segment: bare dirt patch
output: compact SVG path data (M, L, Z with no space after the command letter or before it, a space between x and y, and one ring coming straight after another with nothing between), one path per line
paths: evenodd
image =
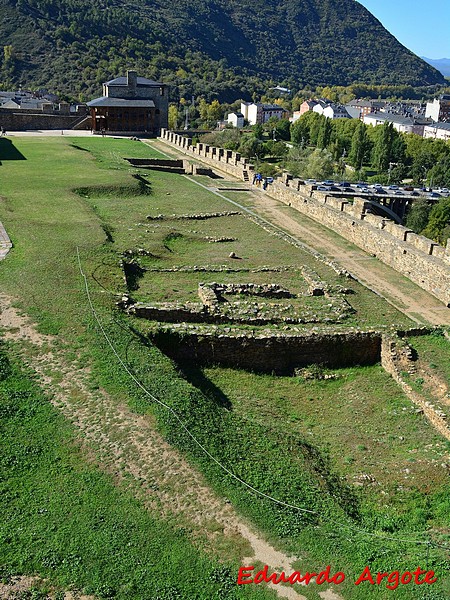
M48 589L46 582L37 577L19 576L21 577L13 577L9 583L0 583L0 600L12 600L24 597L24 593L31 592L36 588L40 588L43 586ZM84 595L75 591L66 591L64 594L64 600L95 600L95 596L90 596ZM49 591L46 597L50 600L54 600L57 593L56 591Z

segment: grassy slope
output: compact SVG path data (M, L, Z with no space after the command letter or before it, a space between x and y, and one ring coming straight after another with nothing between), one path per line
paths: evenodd
M61 333L61 343L67 340L72 348L85 353L85 359L96 364L95 379L113 393L125 394L139 410L149 410L145 403L129 386L128 380L113 363L93 330L85 327L90 321L75 259L75 245L81 245L84 267L91 276L95 303L102 315L109 318L111 297L100 292L101 288L115 292L123 289L116 251L129 247L130 239L139 242L136 225L151 208L166 213L172 208L171 200L186 194L176 210L192 207L192 197L202 208L212 198L178 178L164 174L153 174L151 180L153 195L136 195L137 188L119 156L152 152L139 144L124 140L117 142L99 139L79 140L78 144L91 150L103 163L94 164L91 155L70 147L66 139L21 140L18 145L29 162L3 162L5 174L2 193L6 198L0 214L15 244L15 249L0 271L1 288L21 298L21 304L38 319L42 330ZM309 457L302 436L294 435L294 440L280 440L279 432L269 436L267 429L256 424L240 423L221 409L214 395L210 398L181 377L169 362L154 349L128 348L128 335L109 322L108 328L120 352L127 352L128 360L153 392L186 409L193 428L232 465L238 465L241 473L259 487L296 502L313 501L335 520L350 522L346 511L352 512L358 505L332 473L326 459L312 449ZM420 550L389 545L386 556L386 543L365 542L363 537L343 532L331 535L337 524L331 524L313 535L295 515L251 498L204 461L175 430L172 423L163 415L159 415L169 437L193 456L217 487L263 527L284 540L292 548L307 548L319 567L325 561L335 562L335 557L352 570L364 566L369 556L380 569L396 563L410 566L422 555ZM119 198L109 194L97 194L86 201L70 189L101 185L134 186L128 195L123 189ZM312 472L319 464L329 474L328 492L302 481L302 472ZM442 520L436 497L436 508L425 513L407 528L426 528L429 519ZM105 243L105 235L98 216L111 228L115 244ZM406 525L397 519L386 528L385 522L376 526L391 532ZM348 589L352 597L367 598L369 590ZM216 430L217 438L212 437L211 423ZM405 590L401 597L413 597ZM97 169L103 165L115 170ZM420 495L416 506L423 505ZM275 262L283 262L281 253ZM273 251L281 252L276 243ZM372 518L367 513L368 527ZM272 474L264 480L264 472Z
M236 589L231 569L217 564L192 547L182 529L173 529L141 506L129 493L115 487L111 479L103 474L80 453L73 429L48 401L29 374L22 373L14 362L8 365L4 348L0 348L0 401L2 448L0 459L3 473L0 488L2 499L2 521L0 526L1 552L0 578L7 582L10 575L37 573L52 583L41 588L42 599L46 588L67 589L74 586L100 598L142 599L157 598L187 598L208 600L213 597L221 597L220 590L226 592L226 598L265 598L263 590L258 596L250 590Z

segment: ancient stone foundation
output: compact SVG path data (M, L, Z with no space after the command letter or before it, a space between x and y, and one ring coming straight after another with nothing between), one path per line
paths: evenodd
M381 351L381 334L377 332L361 332L337 334L299 335L281 335L260 334L256 336L244 333L233 335L206 333L185 335L173 329L159 328L151 334L151 339L162 351L175 360L181 362L185 361L205 365L219 364L226 367L240 368L258 372L265 372L288 375L293 374L295 369L315 363L334 368L358 365L372 365L380 361Z

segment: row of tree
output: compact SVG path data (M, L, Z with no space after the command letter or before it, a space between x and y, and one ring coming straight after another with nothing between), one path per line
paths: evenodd
M357 171L358 177L362 178L371 172L383 183L398 183L408 177L415 183L420 184L426 181L430 185L450 187L450 145L442 140L426 139L414 134L403 134L395 130L393 124L388 122L376 127L368 126L356 119L339 119L333 121L311 111L301 116L291 127L290 134L292 142L299 147L312 146L328 150L336 161L343 159Z

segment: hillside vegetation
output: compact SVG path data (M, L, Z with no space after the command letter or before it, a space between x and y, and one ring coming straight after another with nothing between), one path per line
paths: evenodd
M4 53L0 60L0 82L5 86L19 85L41 87L83 99L98 93L102 82L123 73L127 67L136 67L141 75L164 80L173 85L172 94L207 94L227 100L263 91L271 85L282 84L295 89L307 84L349 84L355 81L380 84L434 85L445 83L442 74L402 46L367 10L354 0L342 0L338 3L327 0L226 0L182 0L176 4L153 0L139 2L110 0L3 0L0 4L0 37L3 41Z

